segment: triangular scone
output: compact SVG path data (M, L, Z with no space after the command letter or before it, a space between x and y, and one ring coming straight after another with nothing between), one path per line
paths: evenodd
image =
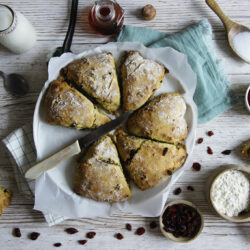
M11 201L11 197L12 195L10 191L11 190L6 189L2 187L0 187L0 215L2 214L3 210L9 206Z
M147 101L155 92L161 85L167 71L165 67L159 64L152 60L146 59L141 56L139 52L134 51L130 51L125 54L124 62L121 67L122 78L123 94L123 107L124 111L133 110L137 109L147 102Z
M110 118L104 114L95 107L91 101L90 101L82 94L75 89L71 87L65 82L56 80L51 82L49 86L45 95L45 100L44 100L46 116L46 121L53 125L57 125L79 129L88 128L94 128L104 124L110 121Z
M131 196L131 192L127 183L121 166L116 147L109 136L103 137L95 143L85 152L83 157L77 167L75 180L74 185L74 190L77 194L99 201L113 202L126 200Z
M165 143L158 142L146 139L142 139L134 136L130 136L121 130L117 130L116 135L117 147L122 160L123 160L125 167L128 172L130 176L138 187L142 190L146 190L154 187L158 185L171 175L184 163L187 155L185 145L181 144L176 145Z
M110 112L115 111L119 108L120 104L120 93L115 66L115 61L113 55L110 53L104 53L84 58L74 61L61 70L61 74L69 81L75 84L86 93L91 97L95 99L103 108Z
M145 137L165 142L171 143L175 143L183 141L187 135L187 125L186 121L184 117L186 110L186 105L183 97L178 93L166 93L158 96L151 101L131 116L128 121L127 124L128 131L134 135L139 136Z

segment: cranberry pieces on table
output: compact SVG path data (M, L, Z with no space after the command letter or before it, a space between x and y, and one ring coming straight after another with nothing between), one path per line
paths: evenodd
M124 238L122 234L121 233L117 233L116 235L115 233L115 237L119 240L122 240Z
M78 230L72 227L68 228L66 228L65 231L69 234L74 234L78 232Z
M231 150L225 150L221 152L222 154L226 155L230 155L231 154Z
M208 146L207 149L207 153L212 155L213 153L212 149Z
M203 138L199 138L197 141L198 144L201 144L203 142Z
M56 247L60 247L62 244L59 242L52 244Z
M13 233L14 236L17 237L21 237L21 232L19 228L14 228Z
M126 225L126 229L129 231L133 230L132 229L132 228L131 224L127 223Z
M150 228L153 229L157 227L157 223L154 221L153 220L150 224Z
M139 227L139 229L138 227L135 233L136 234L140 236L144 234L145 233L145 229L143 227Z
M88 232L86 235L87 238L91 239L95 237L96 233L94 232Z
M199 214L193 207L183 204L177 204L167 207L167 208L163 214L162 218L162 222L164 226L164 230L167 232L171 233L176 237L194 237L197 233L199 230L201 226L201 218Z
M201 167L200 163L196 162L194 162L192 166L193 170L198 171L200 171Z
M36 240L40 235L40 233L36 232L32 232L30 235L30 239L32 240Z
M214 134L214 132L212 131L208 131L207 135L208 133L208 136L213 136Z
M174 191L174 195L178 195L182 192L181 188L176 188Z
M192 191L194 191L194 188L191 186L187 186L187 190Z
M78 240L78 243L82 245L85 245L87 242L87 240Z

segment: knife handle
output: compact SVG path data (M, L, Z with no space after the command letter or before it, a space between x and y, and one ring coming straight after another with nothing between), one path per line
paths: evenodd
M59 164L61 162L71 157L72 156L77 154L81 152L81 151L78 140L75 141L75 142L66 147L52 155L33 166L25 173L25 177L31 179L35 179L39 177L40 175L48 170L53 168Z

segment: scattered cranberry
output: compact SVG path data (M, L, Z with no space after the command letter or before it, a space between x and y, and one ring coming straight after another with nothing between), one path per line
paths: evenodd
M207 149L207 153L212 155L213 153L212 149L208 146Z
M32 232L30 235L30 239L32 240L36 240L40 235L40 233L36 232Z
M154 221L153 220L150 224L150 228L153 229L157 227L157 223Z
M174 195L178 195L182 192L181 188L176 188L174 191Z
M194 162L192 166L193 170L198 171L200 171L201 167L200 163L196 162Z
M115 233L115 237L119 240L122 240L124 238L122 234L121 233L117 233L116 235Z
M21 237L21 232L19 228L14 228L13 233L14 236L17 237Z
M62 244L58 242L59 243L57 243L52 244L56 247L60 247Z
M88 232L86 235L87 238L91 239L95 237L96 233L94 232Z
M187 190L192 191L194 191L194 188L191 186L187 186Z
M231 154L231 150L225 150L221 152L222 154L226 155L230 155Z
M129 231L133 230L132 229L132 228L131 224L127 223L126 225L126 229Z
M78 230L72 227L70 228L66 228L65 231L69 234L74 234L78 232Z
M78 243L82 245L85 245L87 242L87 240L78 240Z
M198 144L201 144L203 142L203 138L199 138L197 141Z
M140 236L144 234L145 233L145 229L143 227L139 227L139 229L138 227L135 233Z
M213 136L214 134L214 132L212 131L208 131L207 135L208 133L208 136Z

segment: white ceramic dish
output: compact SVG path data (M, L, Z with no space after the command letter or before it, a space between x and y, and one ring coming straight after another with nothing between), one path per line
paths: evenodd
M245 96L245 104L248 111L250 112L250 103L248 101L248 96L250 93L250 84L249 87L247 89Z
M58 77L60 69L72 61L85 56L89 56L104 52L111 52L114 56L118 65L122 53L127 50L135 50L140 52L144 57L152 59L166 66L170 72L163 82L162 86L156 93L156 95L165 92L170 92L179 91L183 96L187 105L186 119L188 124L189 131L188 136L185 142L186 144L188 156L184 165L162 184L152 189L145 191L141 191L132 184L133 194L131 198L125 202L119 202L111 204L98 202L76 195L73 191L73 182L76 162L74 157L70 158L59 165L55 168L50 170L41 176L36 180L35 203L35 209L39 210L45 213L51 213L71 217L83 217L106 216L118 209L128 212L135 213L144 216L159 216L167 198L169 190L169 186L177 180L187 165L192 153L195 139L195 131L197 123L197 110L193 98L196 85L196 76L189 65L186 56L171 48L155 48L149 49L138 43L110 43L94 49L76 55L69 53L64 54L60 57L51 59L48 70L48 78L39 96L35 110L33 124L33 133L37 154L38 161L57 151L70 143L74 140L89 133L89 130L78 131L68 128L52 126L46 123L44 119L43 96L50 82ZM58 206L59 203L64 206Z

